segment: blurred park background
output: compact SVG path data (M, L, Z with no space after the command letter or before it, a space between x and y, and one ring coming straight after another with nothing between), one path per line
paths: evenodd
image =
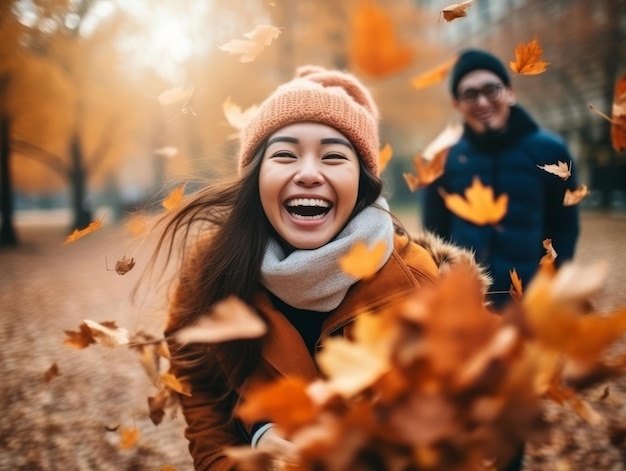
M450 1L446 0L134 0L3 0L0 4L0 167L2 240L5 245L20 241L16 222L44 211L66 222L69 229L83 227L104 211L106 224L120 220L128 210L163 199L180 178L209 176L232 166L237 148L236 131L226 120L222 104L228 99L244 110L257 104L277 85L292 76L297 66L311 64L345 69L358 75L370 87L381 109L381 142L391 144L394 154L384 176L393 206L419 212L419 195L410 193L401 173L413 171L412 159L449 123L459 120L450 106L447 79L418 91L410 81L455 56L464 46L482 46L496 53L506 63L515 59L515 47L536 38L544 50L543 59L551 63L545 73L532 76L512 75L518 99L542 124L565 137L578 165L581 179L593 192L581 206L617 210L626 206L626 162L610 145L610 123L588 109L589 104L610 115L615 82L626 69L626 0L474 0L466 16L447 23L440 14ZM253 30L257 25L273 25L282 33L252 61L244 63L218 47Z

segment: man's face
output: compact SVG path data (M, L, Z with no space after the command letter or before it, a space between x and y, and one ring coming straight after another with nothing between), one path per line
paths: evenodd
M504 85L498 76L488 70L475 70L464 76L459 83L457 89L457 96L453 101L454 106L461 114L464 120L473 131L479 134L504 129L510 113L510 107L515 101L515 95L511 88Z

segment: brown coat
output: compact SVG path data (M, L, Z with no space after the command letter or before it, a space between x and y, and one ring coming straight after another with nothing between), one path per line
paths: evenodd
M218 387L214 382L210 388L197 384L192 385L192 397L181 396L181 402L187 426L185 434L189 442L189 449L197 470L225 471L232 468L232 462L222 451L225 446L246 444L241 424L232 418L234 406L244 397L249 386L272 381L283 376L297 376L310 381L318 378L320 373L303 340L291 323L274 308L266 292L259 292L254 304L268 322L268 332L263 340L261 361L253 376L237 393L230 390L223 381ZM434 283L446 266L462 260L475 265L471 254L448 244L428 234L424 234L415 241L407 245L407 239L396 235L395 248L389 260L374 277L355 284L349 291L341 305L333 311L323 324L320 340L338 331L355 319L360 313L379 310L403 298L424 284Z

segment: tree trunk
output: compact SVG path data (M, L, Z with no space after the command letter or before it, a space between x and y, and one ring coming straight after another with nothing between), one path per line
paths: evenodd
M10 118L5 115L0 118L0 215L2 219L0 227L0 246L14 246L19 245L14 226L13 213L13 197L12 184L10 170L10 146L9 142L10 134Z
M83 162L83 155L79 134L74 134L71 140L71 146L70 150L71 158L71 168L70 175L72 194L72 198L74 221L74 228L78 229L82 229L92 222L92 215L91 208L89 208L86 199L86 173Z

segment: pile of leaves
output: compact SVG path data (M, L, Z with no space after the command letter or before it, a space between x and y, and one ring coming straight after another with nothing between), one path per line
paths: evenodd
M317 360L325 378L309 384L298 378L288 378L254 391L236 413L245 421L271 420L296 446L300 455L299 463L284 463L285 468L294 470L495 469L507 463L525 441L542 441L549 426L542 419L546 400L570 406L585 420L596 425L608 420L579 396L579 392L623 371L626 355L607 357L608 349L626 331L626 309L603 315L589 311L589 298L600 289L604 274L602 266L584 270L570 264L557 273L547 259L524 294L512 287L516 300L502 316L492 313L483 301L480 282L471 269L461 266L448 273L437 287L422 290L402 303L377 313L363 313L356 320L347 337L326 339ZM245 463L245 469L261 469L268 458L262 451L234 448L228 453ZM624 429L618 423L612 429Z

